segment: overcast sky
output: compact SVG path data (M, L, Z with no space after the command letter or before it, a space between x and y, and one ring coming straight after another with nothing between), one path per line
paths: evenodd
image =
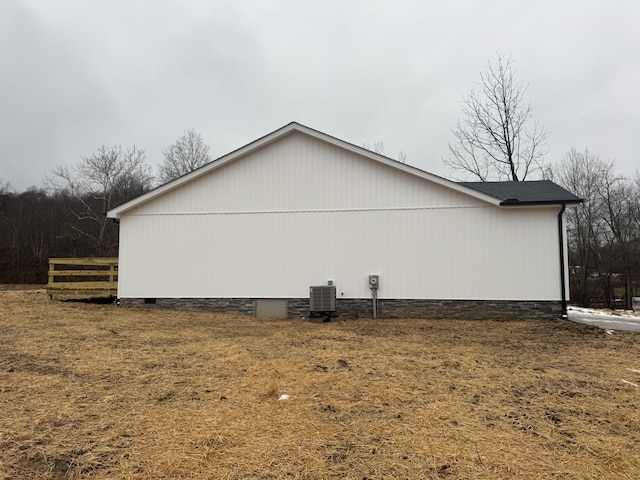
M570 148L587 149L604 160L615 160L619 173L633 175L640 166L640 0L433 1L293 0L213 1L157 0L0 0L0 177L19 191L42 182L58 163L72 165L104 144L142 147L154 169L162 159L162 151L190 127L200 132L217 158L294 120L357 145L384 141L386 155L395 158L402 149L409 164L446 177L452 176L441 161L452 138L450 128L461 114L461 98L470 92L497 51L512 55L520 79L529 85L527 100L532 104L534 118L549 131L548 163L557 162Z

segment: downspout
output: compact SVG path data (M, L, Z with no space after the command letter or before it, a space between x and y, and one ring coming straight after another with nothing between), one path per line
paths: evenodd
M564 256L565 258L564 245L564 236L563 215L566 208L566 204L562 202L558 217L558 231L559 241L560 263L561 296L562 308L562 319L568 319L566 292L565 285L566 277Z

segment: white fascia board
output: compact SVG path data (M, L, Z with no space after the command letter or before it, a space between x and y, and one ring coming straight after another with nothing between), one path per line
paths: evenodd
M312 137L380 163L461 193L497 206L500 205L500 200L457 183L392 159L302 125L295 121L285 126L219 158L203 166L168 183L154 189L111 210L106 214L110 218L120 218L122 214L157 197L175 189L246 155L295 131L304 133Z

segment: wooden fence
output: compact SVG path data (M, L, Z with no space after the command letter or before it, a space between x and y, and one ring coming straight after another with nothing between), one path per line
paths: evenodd
M47 293L51 299L56 295L81 296L117 296L118 258L50 258L49 263Z

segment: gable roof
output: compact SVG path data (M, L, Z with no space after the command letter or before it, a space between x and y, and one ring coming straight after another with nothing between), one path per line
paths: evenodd
M156 188L142 195L111 209L106 215L110 218L118 218L126 212L166 193L183 186L223 166L240 159L253 152L294 132L302 133L318 140L326 142L335 146L404 172L494 205L499 205L499 199L489 194L443 178L412 166L408 165L339 139L295 122L292 122L280 128L193 171Z
M531 205L572 204L582 203L582 199L578 197L556 184L548 180L543 180L539 181L517 181L495 182L460 182L460 184L477 191L484 193L500 200L500 206Z
M197 169L118 206L106 213L109 218L119 218L126 212L173 190L181 187L221 167L239 159L294 132L298 132L388 166L447 188L497 206L566 204L579 203L583 200L550 181L497 182L455 182L384 156L295 122L292 122Z

